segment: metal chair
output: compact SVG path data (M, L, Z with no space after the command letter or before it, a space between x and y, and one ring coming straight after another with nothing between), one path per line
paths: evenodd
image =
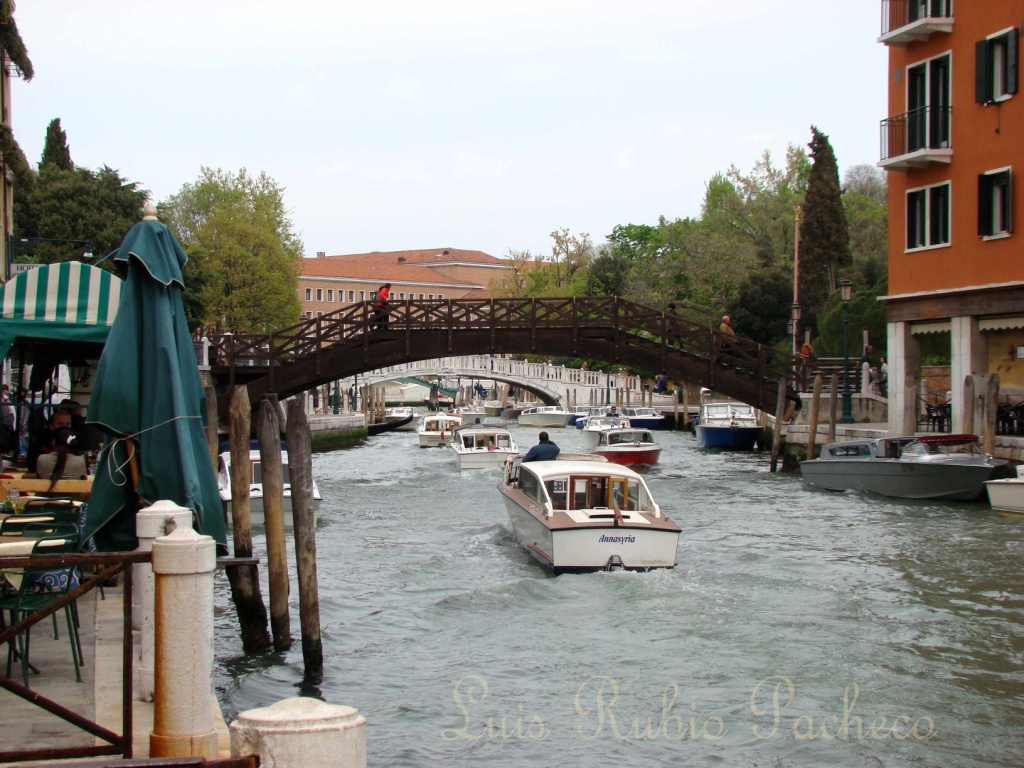
M0 612L9 611L11 627L30 615L46 608L72 587L73 569L65 568L30 568L22 570L16 593L0 598ZM20 657L24 686L29 687L28 676L30 665L31 626L9 643L6 674L10 679L14 656ZM66 536L45 536L36 540L31 551L31 555L51 555L77 552L78 546L78 534ZM65 605L65 615L68 627L70 643L77 681L82 682L80 668L83 663L81 644L77 629L75 615L71 605Z

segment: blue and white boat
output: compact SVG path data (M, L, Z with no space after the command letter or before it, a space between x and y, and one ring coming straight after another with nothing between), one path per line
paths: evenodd
M630 426L634 428L649 429L656 430L664 428L666 420L664 415L658 410L652 407L625 407L621 409L621 415L629 419Z
M760 434L757 412L752 406L735 401L716 399L710 391L703 389L700 410L694 427L699 446L731 450L751 450Z

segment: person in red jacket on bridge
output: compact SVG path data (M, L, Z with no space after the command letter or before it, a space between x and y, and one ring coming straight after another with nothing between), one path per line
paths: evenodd
M378 289L375 308L376 322L376 328L381 329L387 329L389 317L389 303L391 283L386 283Z

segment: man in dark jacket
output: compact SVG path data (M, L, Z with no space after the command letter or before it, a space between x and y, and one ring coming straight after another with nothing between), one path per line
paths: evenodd
M539 443L531 448L523 459L522 462L542 461L553 460L558 456L560 449L556 444L549 440L549 434L545 431L539 432Z

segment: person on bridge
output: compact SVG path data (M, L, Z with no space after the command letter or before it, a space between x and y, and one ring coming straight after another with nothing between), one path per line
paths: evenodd
M560 452L560 448L556 444L549 440L549 434L545 431L539 432L539 443L531 448L522 460L524 462L543 461L554 460Z
M379 329L387 329L389 318L389 302L391 283L386 283L378 289L377 294L375 315L376 313L376 327Z
M723 349L727 349L736 342L736 335L730 323L730 315L724 315L719 330L722 347Z

